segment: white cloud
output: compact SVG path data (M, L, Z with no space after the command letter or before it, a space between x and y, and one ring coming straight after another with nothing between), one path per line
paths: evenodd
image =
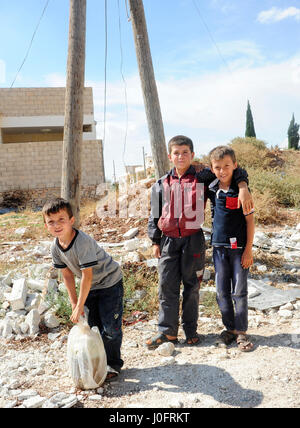
M205 154L216 145L229 142L235 136L243 136L245 131L247 98L250 100L257 136L272 145L282 145L286 138L288 127L293 111L297 122L300 120L300 101L299 97L300 83L300 53L286 61L255 66L245 66L235 69L230 73L225 69L196 76L178 79L172 78L157 81L160 102L165 131L166 140L177 134L187 134L195 143L196 155ZM126 124L126 114L123 81L108 82L107 95L106 138L104 148L105 165L107 177L111 179L114 159L118 178L124 172L123 153L125 147L125 164L142 164L142 146L147 153L151 152L147 123L139 76L135 75L126 78L128 105L128 124ZM95 115L98 139L103 137L103 123L104 89L102 81L87 81L86 84L93 87ZM62 83L60 77L52 78L52 83ZM127 139L125 144L126 127L127 129Z
M296 19L298 22L300 19L300 9L299 9L295 7L291 7L284 9L280 9L276 7L274 7L270 9L265 11L260 12L257 18L257 20L261 23L266 23L282 21L283 20L292 17Z
M53 87L65 87L66 85L66 76L62 74L57 73L53 73L45 76L45 82L48 86Z

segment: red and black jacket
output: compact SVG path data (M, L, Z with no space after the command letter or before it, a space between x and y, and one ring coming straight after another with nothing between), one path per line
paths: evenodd
M179 238L188 236L198 232L201 228L204 221L204 211L207 198L208 186L216 177L209 168L204 168L201 172L197 172L193 166L190 166L183 176L179 178L175 168L162 177L152 186L151 197L151 212L148 223L148 235L154 244L160 244L162 234L170 237ZM234 172L233 180L237 183L245 181L248 185L247 172L238 167Z

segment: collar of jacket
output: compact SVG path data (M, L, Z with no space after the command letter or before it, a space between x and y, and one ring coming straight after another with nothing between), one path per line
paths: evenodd
M181 177L181 178L189 174L195 175L196 171L194 167L191 165ZM176 171L176 170L175 166L169 173L172 177L177 177L178 179L178 175Z
M217 192L219 189L219 180L217 177L208 187L210 191ZM228 191L239 191L238 186L231 182L230 186L229 187Z

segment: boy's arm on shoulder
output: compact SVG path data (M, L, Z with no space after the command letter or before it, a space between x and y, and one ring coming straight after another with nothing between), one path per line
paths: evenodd
M199 164L201 165L194 165L195 171L196 169L196 174L197 178L200 183L203 183L208 186L209 184L213 182L216 178L215 174L211 171L211 169L203 164Z
M235 169L233 173L233 180L238 184L242 182L244 182L248 185L249 184L248 175L247 171L244 169L239 167Z
M254 207L254 204L253 199L250 192L248 188L249 181L248 179L248 175L247 171L239 167L234 170L233 177L233 179L238 186L239 188L238 207L239 209L241 205L242 206L244 215L249 214L253 211Z
M244 215L248 215L254 212L254 202L250 192L248 188L248 185L244 182L240 182L238 185L239 189L238 202L238 207L239 209L242 205Z

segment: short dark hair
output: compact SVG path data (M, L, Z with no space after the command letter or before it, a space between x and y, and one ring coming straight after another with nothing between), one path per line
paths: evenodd
M229 155L234 163L236 162L236 156L234 150L229 146L222 146L222 145L216 147L209 152L209 159L211 163L213 159L214 160L218 160L222 159L226 156Z
M62 198L58 197L50 200L44 204L42 211L43 216L45 221L45 215L55 214L59 212L60 210L64 210L68 212L69 218L73 217L73 213L71 205L68 201Z
M168 146L168 150L170 155L171 154L172 148L174 145L178 145L180 146L185 145L189 147L192 153L194 152L194 150L193 143L191 139L187 137L182 135L179 135L174 137L169 141Z

